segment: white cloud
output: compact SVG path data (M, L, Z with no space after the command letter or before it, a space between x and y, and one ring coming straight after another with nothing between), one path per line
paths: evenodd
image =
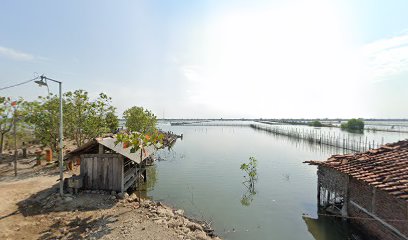
M399 74L408 70L408 33L399 36L395 36L390 38L382 39L376 41L368 44L363 47L362 52L363 53L368 65L371 77L375 80L380 81L385 80L389 77L393 75Z
M31 54L20 51L10 48L8 48L0 46L0 55L13 60L22 61L30 61L34 59L35 57L32 55Z

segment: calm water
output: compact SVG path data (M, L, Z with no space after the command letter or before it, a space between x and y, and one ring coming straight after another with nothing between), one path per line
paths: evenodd
M147 194L154 199L163 201L175 207L184 209L188 215L212 221L217 233L226 239L320 239L347 239L350 229L342 223L329 218L317 218L316 191L316 167L301 163L306 160L322 160L337 152L342 150L312 145L282 137L275 136L246 127L210 127L160 126L165 130L170 130L176 133L183 133L184 137L182 141L178 140L171 151L163 150L158 153L159 157L166 160L157 162L149 171L150 182ZM240 168L240 164L247 161L250 156L254 156L258 161L258 180L255 187L256 195L250 196L242 182L244 178ZM248 206L241 204L243 196L249 202ZM304 218L305 214L312 218Z
M278 125L278 127L285 129L296 129L299 131L306 131L308 132L313 131L318 133L320 132L326 134L326 135L330 133L331 136L334 136L347 139L347 138L357 140L355 141L360 141L364 142L366 139L371 142L374 141L379 144L386 143L390 143L394 142L408 138L408 133L400 132L373 131L365 130L363 134L361 133L352 133L344 131L339 128L327 128L329 127L316 128L308 126L296 125Z

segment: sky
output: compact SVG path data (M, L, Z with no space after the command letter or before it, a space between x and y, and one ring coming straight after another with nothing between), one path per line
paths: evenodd
M112 99L118 115L131 106L142 106L152 111L160 118L349 118L355 117L372 118L408 118L408 0L383 1L379 0L250 0L221 0L183 1L179 0L79 1L63 1L41 0L37 1L3 0L0 9L0 88L27 80L42 74L63 82L63 91L87 90L93 100L101 92L108 94ZM0 92L0 96L21 97L31 101L48 91L31 83ZM58 93L57 84L50 84L50 92Z

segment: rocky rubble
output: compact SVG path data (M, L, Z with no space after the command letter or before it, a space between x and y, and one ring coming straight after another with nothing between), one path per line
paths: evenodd
M66 194L61 198L58 193L54 193L36 201L42 214L51 211L72 211L76 212L80 209L86 208L85 205L93 204L93 209L110 209L116 211L115 209L123 208L130 209L134 212L135 219L124 222L120 227L121 234L125 234L121 237L131 236L135 226L142 226L143 222L146 221L159 225L172 232L176 233L179 239L202 240L221 239L214 234L214 231L208 224L186 217L182 209L174 209L165 205L160 202L145 199L140 202L136 194L119 193L99 191L83 191L76 195ZM92 235L90 231L86 231L83 235L88 236ZM107 239L117 239L113 237ZM130 225L128 222L134 222ZM28 203L33 205L33 202Z
M140 204L136 195L132 194L128 197L120 201L125 204L133 204L146 210L146 217L154 222L154 223L162 225L168 228L172 229L178 234L180 239L186 239L209 240L213 239L214 240L221 239L214 234L214 230L206 223L197 221L189 218L184 215L184 211L181 209L174 209L165 205L164 206L161 202L157 202L149 200L142 200ZM142 212L144 210L139 210Z

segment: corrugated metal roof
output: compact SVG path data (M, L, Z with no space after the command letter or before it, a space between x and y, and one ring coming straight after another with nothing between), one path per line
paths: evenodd
M408 140L407 140L385 145L377 149L372 149L367 152L343 155L333 155L326 161L306 161L306 163L332 168L382 190L386 191L398 198L408 201Z
M97 138L93 139L65 155L64 159L67 160L73 156L77 156L81 154L85 154L94 149L100 144L116 152L117 153L122 155L139 164L139 163L147 158L151 155L156 151L156 147L152 145L144 148L141 158L141 149L133 153L130 152L131 147L123 148L123 144L119 143L115 145L116 138L113 136L109 136L111 137Z
M123 143L119 143L115 145L116 138L112 137L108 137L106 138L96 138L97 142L114 151L117 153L122 155L139 164L142 160L144 160L156 151L156 148L152 145L149 146L145 148L144 149L143 151L140 149L133 153L130 152L131 147L125 148L123 147ZM141 150L142 152L142 157L141 154Z

